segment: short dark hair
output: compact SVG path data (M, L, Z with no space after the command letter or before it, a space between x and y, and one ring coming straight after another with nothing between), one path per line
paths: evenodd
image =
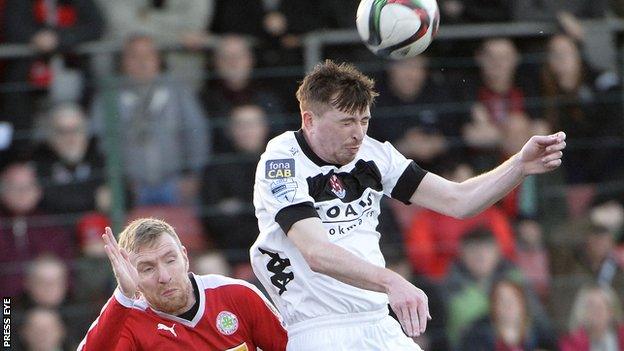
M360 72L353 64L343 63L337 64L330 60L326 61L317 65L310 73L305 76L298 89L296 95L302 110L310 110L317 114L322 114L331 107L350 114L361 112L373 104L375 97L379 95L374 89L374 80Z
M483 226L479 226L474 228L461 237L461 246L465 246L470 244L474 244L489 243L495 242L495 239L493 233L489 228Z

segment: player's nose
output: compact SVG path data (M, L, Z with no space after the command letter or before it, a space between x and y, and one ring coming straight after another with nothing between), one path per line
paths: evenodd
M158 273L158 279L159 283L163 283L164 284L169 283L171 280L171 274L167 271L169 270L161 268Z
M363 140L364 134L365 136L365 127L360 124L356 123L355 122L354 127L352 132L352 136L355 140L359 141Z

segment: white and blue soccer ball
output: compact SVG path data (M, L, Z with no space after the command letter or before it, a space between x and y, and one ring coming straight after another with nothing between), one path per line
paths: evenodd
M430 45L438 30L440 18L438 7L436 0L362 0L359 5L356 20L358 32L363 41L370 50L377 55L386 58L398 59L415 56L421 53Z

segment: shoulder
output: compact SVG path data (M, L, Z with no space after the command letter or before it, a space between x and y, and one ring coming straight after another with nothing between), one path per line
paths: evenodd
M299 147L295 137L294 132L290 131L282 134L272 139L267 145L266 150L261 156L258 167L257 177L265 177L266 179L281 178L294 176L294 172L296 160L300 157ZM271 172L276 174L269 174Z
M226 291L228 295L236 297L245 296L261 295L257 288L252 284L244 280L232 278L216 274L210 274L206 275L195 275L195 277L202 287L204 291L217 289Z
M368 136L366 136L363 141L361 150L360 155L363 158L373 160L379 162L389 162L393 155L398 152L390 142L382 142L378 140Z
M263 154L263 158L266 157L279 156L277 155L293 157L293 153L290 149L297 146L297 142L293 131L287 131L275 137L268 142L265 153Z

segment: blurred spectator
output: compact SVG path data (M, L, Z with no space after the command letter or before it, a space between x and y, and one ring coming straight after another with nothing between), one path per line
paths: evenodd
M193 203L198 186L197 173L204 166L210 152L207 121L196 98L189 89L161 74L161 61L152 39L146 36L135 36L128 39L124 46L122 57L122 74L129 84L121 88L116 96L113 107L118 115L118 122L113 118L108 119L107 109L106 92L101 92L94 101L93 113L94 128L101 138L117 136L122 149L124 170L133 190L135 205Z
M215 132L214 139L214 147L215 153L232 153L237 152L258 154L263 152L270 132L270 125L264 108L259 105L251 103L233 106L226 115L223 121L225 126L221 132Z
M541 330L535 326L531 319L531 313L529 309L528 299L522 286L511 280L500 280L493 285L489 300L489 315L475 322L463 335L461 343L461 349L478 351L485 350L508 351L527 351L547 349L554 349L555 341L550 330Z
M555 35L548 41L547 59L542 71L542 93L545 100L544 117L553 130L566 130L568 147L563 157L563 167L567 183L576 184L600 182L615 178L622 167L621 147L609 142L611 138L622 138L624 134L624 122L621 117L621 108L618 102L619 93L614 94L616 81L595 79L588 67L584 65L579 49L574 41L566 35Z
M42 255L37 257L29 263L24 283L25 290L19 302L21 309L29 309L35 307L41 307L53 309L57 309L68 303L69 277L69 273L67 265L57 257L49 255Z
M207 252L196 257L191 261L194 268L190 270L197 274L202 275L211 274L230 275L232 270L224 254L220 251L215 250Z
M72 68L81 67L81 62L71 55L59 54L72 49L75 45L86 41L99 39L103 30L103 21L99 11L92 0L6 0L6 24L5 33L7 42L29 44L36 50L36 55L31 59L18 59L11 61L7 69L7 80L15 84L13 92L5 94L4 107L4 114L10 116L10 121L16 130L27 131L32 128L36 112L48 98L53 101L81 98L82 74Z
M215 162L209 165L204 172L202 194L202 204L206 211L204 218L204 223L214 238L218 247L224 251L230 262L235 263L249 261L247 250L256 238L258 231L257 222L252 208L253 194L253 181L258 160L266 145L269 130L265 113L262 108L256 105L244 105L235 107L230 114L228 128L228 136L231 143L231 151L237 153L227 162Z
M458 219L440 214L424 208L416 212L410 225L405 232L405 246L414 271L436 280L442 279L447 273L448 267L457 257L461 249L460 244L463 237L470 234L475 228L484 227L491 231L494 236L498 250L508 259L515 259L514 233L511 224L505 214L496 207L492 206L474 217L467 219ZM458 164L441 174L447 179L460 182L474 176L474 170L466 164Z
M393 142L402 153L418 162L423 168L436 171L435 166L440 164L439 160L451 157L457 150L450 151L451 146L447 136L459 136L457 122L449 112L445 112L442 104L452 101L447 88L443 84L442 77L431 73L428 67L429 59L425 56L419 56L412 58L390 62L386 70L385 78L380 85L380 96L376 101L374 114L375 118L370 124L369 135L380 140Z
M57 351L68 350L65 346L66 332L67 329L57 310L39 307L36 307L26 312L24 317L24 321L19 331L20 340L23 346L25 351Z
M33 157L39 178L43 186L43 193L42 208L51 213L65 214L86 212L95 210L97 206L96 201L98 192L107 191L103 185L104 179L104 161L95 144L95 140L89 137L87 120L81 107L74 104L65 103L57 106L51 110L45 122L46 142L38 147Z
M560 338L559 347L560 351L587 351L596 350L609 351L624 350L624 325L622 317L622 307L620 301L611 288L595 285L583 287L577 294L571 314L569 326L569 333Z
M212 22L215 0L98 0L108 22L107 37L121 43L134 33L139 33L153 37L159 42L169 45L178 45L188 50L200 50L210 39L207 30ZM165 55L165 61L169 71L177 80L193 83L193 87L199 87L205 64L202 53L182 52L170 52Z
M621 243L621 240L624 239L624 205L611 194L601 196L599 195L595 197L591 207L590 208L588 214L591 223L607 228L613 235L615 240Z
M522 218L516 222L515 226L517 235L517 264L530 285L544 302L548 296L551 282L550 265L548 253L543 241L543 227L537 220L529 218Z
M531 135L542 132L546 132L546 127L530 120L525 103L525 92L515 82L519 56L516 48L511 40L503 38L495 38L484 40L474 56L479 67L480 79L480 84L475 91L469 93L468 101L478 101L471 109L472 120L463 127L463 137L471 150L471 158L479 171L489 169L520 150L522 146Z
M115 280L111 274L103 244L101 235L103 234L104 228L112 225L110 221L104 214L97 212L90 212L80 217L76 225L76 231L78 243L81 251L81 258L75 263L75 285L80 289L74 289L74 296L77 301L83 302L87 302L92 306L99 306L107 301L110 295L110 291L114 289ZM99 311L93 311L97 315Z
M470 326L474 322L487 315L489 307L488 296L491 288L495 282L501 279L510 279L517 282L522 282L523 278L520 272L513 264L501 258L498 246L490 230L482 228L476 228L462 238L459 257L457 261L452 265L443 288L447 294L447 313L448 317L447 332L451 345L458 346L462 335ZM532 318L535 318L538 325L548 325L548 321L537 298L524 286L527 294L531 294L528 299Z
M615 247L613 234L605 227L591 223L585 226L583 241L572 247L567 247L563 245L558 245L552 248L553 252L553 274L556 278L553 282L551 292L551 307L552 315L561 325L567 316L566 311L570 311L575 296L579 288L586 284L598 284L612 287L618 294L620 299L624 297L624 272L620 263Z
M18 296L22 291L23 266L31 259L45 253L53 254L67 260L75 257L76 250L73 236L70 231L60 224L59 219L51 217L37 208L42 192L37 180L34 167L26 163L13 163L6 167L0 175L0 260L2 267L0 274L0 296Z
M253 104L261 106L268 114L283 112L283 108L277 96L270 90L264 87L262 83L253 77L256 57L247 39L238 35L226 35L220 39L214 53L215 78L208 81L202 92L202 99L206 110L211 117L224 118L234 106L246 104Z

